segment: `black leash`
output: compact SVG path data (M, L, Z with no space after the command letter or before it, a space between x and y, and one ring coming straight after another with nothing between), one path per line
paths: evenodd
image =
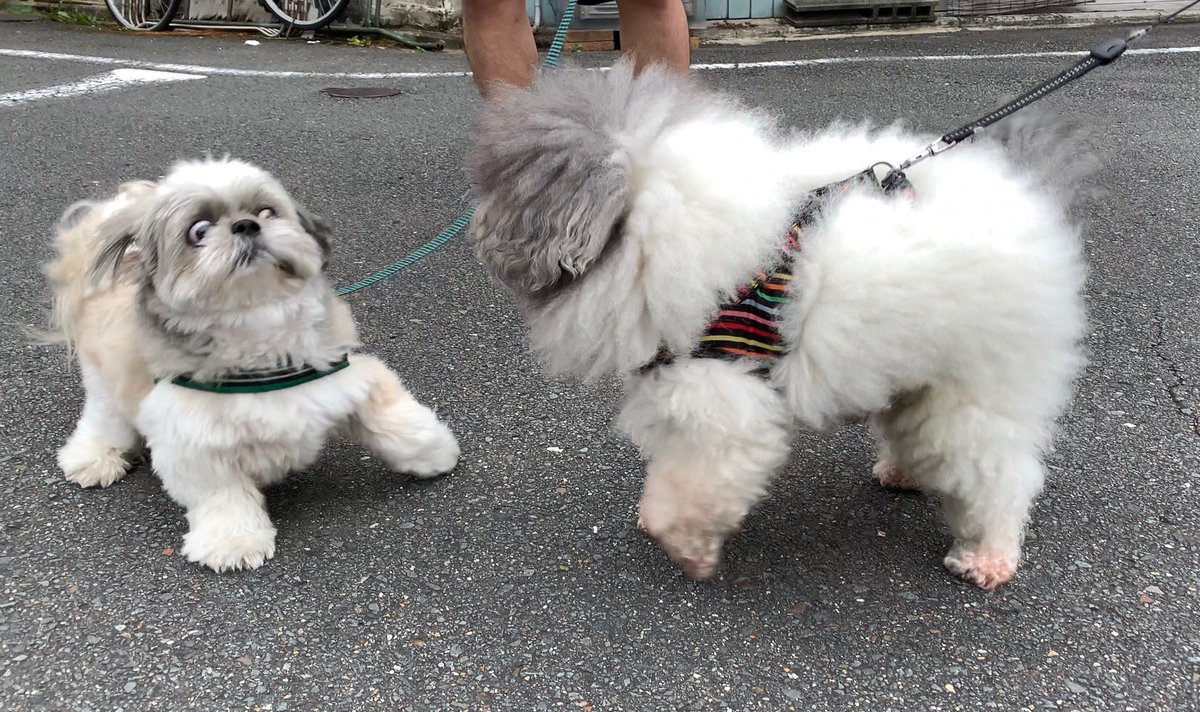
M903 171L921 161L944 152L969 139L980 129L987 127L1016 112L1086 74L1098 67L1108 65L1120 57L1128 48L1129 44L1139 39L1157 26L1168 23L1193 6L1200 4L1200 0L1193 1L1151 24L1133 32L1123 40L1119 38L1104 40L1091 49L1088 55L1066 70L1043 82L1019 97L988 114L949 133L927 146L918 154L891 169L882 180L883 188L908 184Z

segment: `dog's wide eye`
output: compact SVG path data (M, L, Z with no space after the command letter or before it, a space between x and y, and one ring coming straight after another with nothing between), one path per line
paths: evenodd
M192 225L188 232L187 238L189 245L198 245L204 238L209 229L213 226L209 220L199 220Z
M258 219L265 220L275 218L276 214L274 210L270 208L264 208L258 212Z

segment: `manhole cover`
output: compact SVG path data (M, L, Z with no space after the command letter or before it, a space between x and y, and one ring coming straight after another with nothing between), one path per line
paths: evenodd
M379 87L367 87L333 88L332 87L320 90L327 95L332 97L345 98L378 98L398 95L401 93L399 89Z

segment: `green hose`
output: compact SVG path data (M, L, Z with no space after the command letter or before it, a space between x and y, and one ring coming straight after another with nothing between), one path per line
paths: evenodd
M387 278L421 260L464 231L469 224L474 212L474 208L470 208L436 236L398 261L373 273L359 281L336 289L338 296L349 294L371 286ZM552 41L543 63L543 68L554 68L558 63L564 46L567 33L573 21L577 0L568 0Z

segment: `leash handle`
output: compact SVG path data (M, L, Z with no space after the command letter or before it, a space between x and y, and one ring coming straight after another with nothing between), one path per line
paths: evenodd
M1102 41L1092 48L1088 55L1070 67L988 114L945 134L937 141L925 147L922 152L902 162L893 172L897 174L919 162L948 150L970 138L980 129L994 124L1097 68L1111 63L1121 56L1128 48L1127 40L1116 38Z
M1027 93L978 120L942 136L941 141L948 148L972 136L976 130L990 125L1038 100L1098 67L1108 65L1120 57L1128 49L1129 43L1137 40L1159 25L1169 23L1185 11L1198 4L1200 0L1194 0L1147 26L1132 32L1125 38L1115 38L1103 40L1091 48L1088 55L1071 67L1027 92Z
M940 137L942 143L953 145L970 138L978 129L989 126L1018 111L1069 83L1083 76L1094 69L1112 62L1124 52L1127 46L1123 39L1104 40L1094 47L1087 56L1071 67L1028 91L1023 95L988 114Z

